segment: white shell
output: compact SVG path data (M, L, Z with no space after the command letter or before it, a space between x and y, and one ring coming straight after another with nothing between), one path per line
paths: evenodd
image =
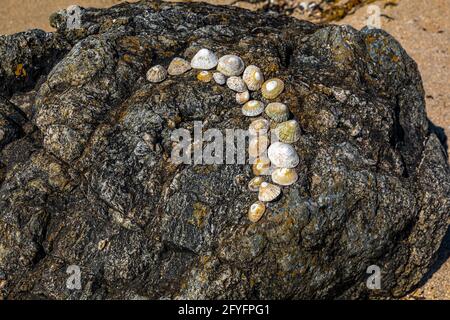
M147 75L146 73L147 80L153 83L157 83L161 82L167 78L167 72L164 67L163 67L160 65L156 65L154 66L148 70Z
M294 183L298 180L298 175L295 169L289 168L278 168L273 171L273 172L271 176L273 182L279 185L286 186L292 185Z
M262 72L259 67L258 67L254 65L249 65L244 71L243 78L244 82L245 82L249 90L254 91L258 90L261 88L262 84L264 81L264 77Z
M214 72L213 75L214 80L217 84L222 85L224 85L226 82L226 76L223 74L219 72Z
M196 55L192 58L191 63L191 67L195 69L206 70L212 69L213 68L217 66L218 60L216 56L211 50L204 48L198 51Z
M241 77L236 76L232 76L228 78L226 82L228 87L229 88L234 91L239 92L243 92L247 90L247 88L244 82Z
M272 164L277 167L284 168L292 168L296 167L299 163L299 158L297 153L295 149L292 145L280 142L274 142L268 149L268 156Z
M251 117L260 115L264 110L264 105L261 101L255 100L251 100L244 104L243 108L242 106L242 111L243 115Z
M226 76L237 76L241 74L244 70L245 65L243 61L239 56L233 55L225 55L220 58L218 62L217 69L218 71L222 73Z
M281 193L281 188L273 184L265 182L262 182L259 189L258 199L261 201L265 202L269 202L275 200Z
M171 61L171 62L167 70L168 74L174 76L180 75L190 70L191 66L189 62L184 59L177 57Z
M243 104L250 100L250 94L248 90L247 91L241 92L237 92L236 95L236 102L239 104Z

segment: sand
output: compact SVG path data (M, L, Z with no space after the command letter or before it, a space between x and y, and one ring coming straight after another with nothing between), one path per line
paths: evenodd
M373 3L379 6L381 13L381 27L397 38L402 45L418 64L422 77L426 94L426 107L428 116L434 124L444 129L445 133L450 137L450 79L449 75L450 59L450 1L446 0L401 0L397 6L385 6L383 0ZM51 31L48 21L49 14L58 10L66 8L72 4L78 4L85 7L107 7L123 1L116 0L1 0L0 13L0 34L9 34L35 28ZM440 251L438 261L427 276L422 285L414 292L409 295L404 299L450 299L450 233L448 233ZM338 24L349 24L358 29L365 26L368 14L365 6L343 20ZM218 4L230 4L235 0L211 0L206 2ZM256 7L247 3L238 3L239 6L251 9ZM299 18L308 18L301 15L295 14Z

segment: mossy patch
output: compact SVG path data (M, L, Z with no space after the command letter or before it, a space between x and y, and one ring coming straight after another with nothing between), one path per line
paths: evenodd
M208 217L209 211L209 210L207 206L202 203L198 202L197 202L193 204L193 208L192 219L189 220L189 224L190 223L196 226L197 228L201 229L204 227L206 220L207 215Z

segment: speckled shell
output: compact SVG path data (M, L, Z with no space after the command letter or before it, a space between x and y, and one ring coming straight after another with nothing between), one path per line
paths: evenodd
M271 174L271 163L269 159L264 157L263 157L255 160L252 166L252 170L254 175L256 176L265 175Z
M176 57L171 62L167 70L168 74L172 76L177 76L182 74L190 70L191 66L189 62L184 59Z
M269 145L269 138L265 135L258 135L260 136L255 136L250 138L249 143L249 155L254 158L258 157L258 156L267 152L267 149Z
M228 87L229 88L234 91L238 92L242 92L247 91L247 88L244 82L241 77L236 76L232 76L228 78L226 82Z
M265 204L259 201L254 203L250 206L250 207L248 211L248 217L251 222L255 223L259 221L262 217L264 214L266 210L266 208Z
M258 191L260 186L263 181L264 183L264 178L262 176L258 176L251 179L248 185L249 190L255 192L257 192Z
M226 76L219 72L214 72L213 75L214 80L217 84L222 85L224 85L225 84L227 79L226 80Z
M261 101L255 100L251 100L244 104L244 105L242 108L242 113L246 116L247 116L251 117L260 115L264 110L264 105Z
M212 80L213 76L211 72L209 71L202 71L197 74L197 78L199 81L206 82L210 82Z
M260 201L267 202L273 201L279 197L281 193L281 189L280 187L273 184L267 182L263 182L260 186L259 191L258 198Z
M218 62L217 56L210 50L205 48L203 48L198 51L191 61L191 67L195 69L205 70L209 70L212 69L217 66Z
M163 67L160 65L156 65L154 66L148 70L147 75L146 73L147 80L153 83L158 83L164 81L167 77L167 72L164 67Z
M298 175L295 169L289 168L279 168L275 169L271 176L274 183L279 184L277 185L288 186L294 184L298 179Z
M281 142L274 142L268 149L268 156L273 165L280 168L292 168L296 167L299 163L299 158L297 153L295 149L292 145Z
M251 122L251 123L249 126L249 133L252 135L262 134L263 135L268 133L270 125L270 122L267 120L263 118L259 118Z
M248 90L247 91L241 92L237 92L236 95L236 102L239 104L243 104L249 101L250 97L250 94Z
M244 70L243 79L247 86L249 90L254 91L256 91L260 89L264 81L264 77L262 71L257 66L253 65L250 65Z
M274 132L278 138L281 142L289 143L293 143L299 140L301 132L300 126L296 120L288 120L277 125L277 126L274 131Z
M269 103L266 107L265 112L269 118L277 122L280 122L287 121L290 113L288 108L285 104L278 102L271 102L273 103Z
M261 90L262 95L267 99L274 99L280 95L283 92L284 88L284 82L280 79L276 78L272 78L263 83Z
M217 70L222 73L226 76L237 76L241 75L244 70L245 66L245 65L243 61L239 56L233 55L223 55L218 61Z

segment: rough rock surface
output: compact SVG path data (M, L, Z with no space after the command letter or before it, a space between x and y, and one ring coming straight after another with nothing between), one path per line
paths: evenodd
M445 147L425 115L424 94L417 66L396 41L383 31L337 26L319 26L275 15L259 15L241 9L194 4L163 4L145 1L102 10L82 9L82 30L67 30L64 11L50 17L58 31L52 34L37 30L0 38L0 297L12 299L41 298L353 298L401 296L416 285L428 269L448 225L450 209L450 173ZM207 47L220 54L239 54L247 64L259 65L267 78L275 75L287 83L281 100L290 106L304 133L295 145L300 155L299 182L284 191L282 199L269 205L269 212L256 224L249 223L245 212L256 196L246 188L251 175L250 165L175 165L169 161L172 145L170 134L174 127L192 129L194 120L203 120L205 128L246 128L250 121L241 115L230 89L197 81L193 70L159 84L148 84L144 74L154 64L168 65L176 55L190 59L200 47ZM66 289L68 265L79 265L82 272L82 290ZM367 267L374 264L381 268L382 290L366 289Z

